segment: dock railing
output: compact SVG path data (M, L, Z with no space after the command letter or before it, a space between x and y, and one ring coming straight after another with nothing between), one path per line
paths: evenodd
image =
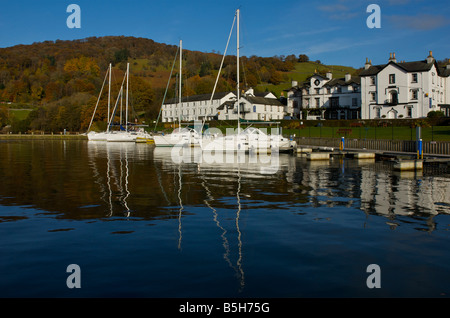
M417 150L416 141L412 140L377 140L365 139L345 138L345 148L348 149L374 150L383 151L402 152L415 153ZM341 138L331 138L309 137L296 137L295 140L299 146L309 146L332 147L339 149ZM423 154L450 155L450 141L423 141Z

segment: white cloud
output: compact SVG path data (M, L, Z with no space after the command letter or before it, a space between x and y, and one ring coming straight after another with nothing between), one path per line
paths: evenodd
M414 16L400 15L394 15L387 17L390 22L398 28L402 29L419 30L426 30L424 31L436 29L444 26L450 23L450 21L443 16L439 15L423 14L419 14Z
M350 2L346 0L340 0L336 3L321 5L317 7L318 10L328 14L328 18L335 20L348 20L353 18L362 13L359 11L359 4L355 6L354 1Z
M327 12L346 11L350 10L349 9L349 7L341 3L335 3L337 4L322 5L318 7L319 10Z
M342 27L338 26L332 26L334 27L330 27L321 29L310 29L301 31L297 31L289 33L281 33L283 34L277 36L264 39L264 41L268 42L275 41L290 39L298 38L315 35L326 33L330 33L342 29Z
M388 3L391 5L403 5L407 4L411 2L411 0L388 0Z

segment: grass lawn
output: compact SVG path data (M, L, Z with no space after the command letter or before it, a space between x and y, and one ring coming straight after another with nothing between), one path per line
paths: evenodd
M405 127L336 127L306 127L302 129L293 129L283 128L283 135L290 135L294 134L298 137L312 137L337 138L344 137L354 139L379 139L402 140L416 140L416 132L415 128ZM450 141L450 126L436 126L432 127L422 128L422 140L427 141ZM338 129L347 129L351 129L351 133L347 135L343 133L338 134Z
M18 120L22 120L26 119L29 114L32 110L33 109L10 109L10 116L15 118Z

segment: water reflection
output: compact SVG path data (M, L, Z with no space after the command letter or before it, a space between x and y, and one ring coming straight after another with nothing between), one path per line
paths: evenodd
M174 157L178 149L154 148L154 161L159 161L166 166L178 166L178 174L179 188L178 195L180 208L179 221L179 240L178 247L180 250L182 233L181 228L181 220L183 205L181 198L182 178L182 168L186 163L194 167L202 188L206 192L202 203L211 210L214 223L220 232L220 237L222 241L222 246L224 250L223 257L225 261L234 272L239 281L239 293L245 288L245 277L243 263L243 244L242 235L239 222L242 209L241 198L241 166L247 173L256 171L261 172L267 171L259 165L246 154L235 154L222 162L217 158L212 158L210 154L204 154L189 148L185 148L187 151L178 158ZM211 183L210 175L214 170L213 177L219 172L224 174L221 180L226 180L228 182L236 183L234 228L228 229L226 223L221 221L226 215L220 215L220 211L224 211L224 204L219 200L214 199L218 191L209 189L215 185ZM232 248L233 233L237 233L234 238L236 241L236 259L234 263ZM227 208L232 210L233 203ZM227 211L226 216L231 211Z
M94 182L99 186L102 201L107 204L109 211L108 216L114 216L115 202L121 206L120 211L126 217L130 216L131 211L128 205L127 200L131 193L128 186L129 178L129 161L128 157L130 154L139 155L135 144L129 143L117 143L95 142L88 142L88 151L89 163L93 171ZM98 163L96 159L106 157L106 167L102 166L102 162ZM102 175L106 172L106 182L104 182Z
M37 248L48 260L44 265L60 263L54 261L64 252L71 255L64 262L76 263L72 255L84 255L86 262L97 268L110 268L106 279L98 284L103 291L111 277L119 277L109 264L114 259L122 271L133 277L123 277L119 288L139 291L142 283L151 295L186 295L195 290L198 294L251 296L258 295L297 295L308 287L322 297L324 290L343 290L362 284L353 282L355 272L367 267L366 261L382 260L391 268L410 268L402 258L412 262L415 267L403 276L414 275L418 269L422 276L444 276L447 268L430 266L429 259L438 264L449 264L444 242L449 233L450 193L450 178L448 167L427 168L421 173L398 173L393 171L391 163L337 158L324 161L310 161L299 155L281 154L277 156L234 155L221 161L217 156L186 152L174 157L171 149L155 148L146 144L91 142L30 141L0 143L0 179L0 224L5 235L4 255L17 255L19 260L28 262L30 247ZM4 272L18 267L14 257L10 256ZM442 279L431 277L423 280L439 285ZM385 250L395 251L396 258L386 257ZM434 232L433 235L416 235L420 231ZM86 244L86 237L100 244ZM415 244L402 244L413 239ZM31 242L18 249L22 242ZM332 274L335 268L345 269ZM392 240L392 230L398 239ZM116 233L128 234L118 238ZM353 295L359 295L359 287Z
M450 213L450 177L447 166L437 171L409 172L394 172L389 163L348 159L334 159L323 161L308 161L301 156L284 154L277 156L237 155L221 160L216 156L204 156L194 151L173 157L172 149L155 148L146 144L91 142L31 142L1 142L0 148L3 158L0 164L0 203L5 206L10 205L31 206L57 218L80 219L99 219L115 217L133 217L145 219L175 219L179 221L180 249L182 218L192 212L191 207L199 207L256 210L264 208L279 211L290 211L300 215L311 212L310 208L344 208L364 212L367 216L376 215L386 217L388 226L392 228L411 222L416 223L416 229L432 231L436 228L436 215ZM2 221L11 220L18 216L2 215Z

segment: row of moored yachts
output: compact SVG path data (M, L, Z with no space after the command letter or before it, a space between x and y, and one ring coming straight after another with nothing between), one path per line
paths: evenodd
M253 127L249 127L235 134L225 136L214 134L202 134L191 128L185 128L176 128L171 134L160 134L152 135L142 130L134 131L89 132L87 135L90 141L125 142L142 142L151 143L158 147L199 147L204 150L213 151L291 151L297 147L295 141L277 134L269 135L260 129Z

